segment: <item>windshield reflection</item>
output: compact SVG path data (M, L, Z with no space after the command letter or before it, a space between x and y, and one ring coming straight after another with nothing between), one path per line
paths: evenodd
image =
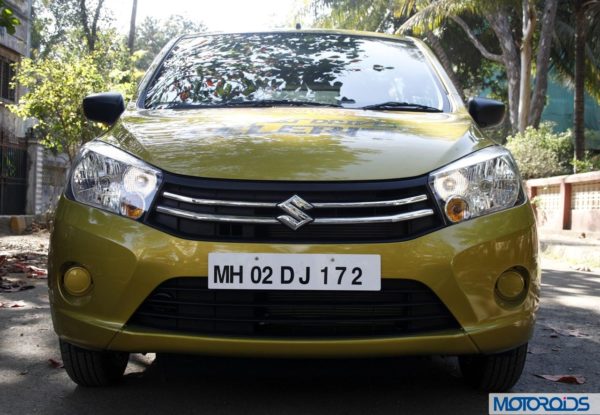
M260 102L275 106L307 104L338 106L348 108L359 108L384 102L406 102L443 110L445 99L433 74L421 52L412 42L323 33L254 33L198 36L183 39L171 51L145 95L145 106L152 109L246 105Z

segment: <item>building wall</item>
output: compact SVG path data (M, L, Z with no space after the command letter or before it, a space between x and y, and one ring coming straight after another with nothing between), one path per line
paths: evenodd
M16 28L14 35L9 35L4 28L0 28L0 162L3 167L0 171L0 214L27 214L39 213L39 204L41 200L41 185L42 165L41 150L28 132L32 124L30 121L22 121L8 110L7 105L18 103L19 98L26 92L19 85L15 88L9 87L15 72L21 59L30 55L30 21L32 0L5 0L4 4L12 9L21 22Z

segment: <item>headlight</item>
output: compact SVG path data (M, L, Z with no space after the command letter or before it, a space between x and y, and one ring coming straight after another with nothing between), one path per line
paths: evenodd
M521 194L521 180L513 158L507 150L498 146L493 146L478 151L439 170L434 172L430 176L430 184L445 215L452 222L458 222L505 209L515 206Z
M70 180L70 187L73 198L81 203L102 209L134 219L139 219L146 211L150 205L155 195L161 180L161 172L140 160L110 145L100 142L90 142L83 147L73 167Z

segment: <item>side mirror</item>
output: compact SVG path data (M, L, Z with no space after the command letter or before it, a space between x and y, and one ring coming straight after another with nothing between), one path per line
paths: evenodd
M499 125L504 119L506 108L504 103L495 100L484 98L475 97L468 100L468 111L475 121L481 128L485 128Z
M123 96L119 93L115 92L108 92L89 95L83 101L83 111L86 118L92 121L103 123L109 125L113 125L119 118L125 109L125 104Z

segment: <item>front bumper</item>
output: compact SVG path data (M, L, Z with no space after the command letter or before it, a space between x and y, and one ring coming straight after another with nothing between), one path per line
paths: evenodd
M529 204L448 227L413 240L393 243L332 245L306 244L250 244L189 241L172 236L142 224L64 199L60 201L51 242L49 269L49 283L53 322L57 334L66 341L91 349L142 352L196 353L219 355L279 357L320 357L387 356L407 354L463 354L500 352L527 342L531 336L539 300L540 282L535 221ZM126 323L146 297L162 282L175 277L208 275L208 252L318 253L365 254L381 254L382 277L418 280L431 288L460 323L463 329L401 337L319 340L262 339L198 336L127 327ZM526 270L530 277L527 296L519 306L502 307L495 300L494 288L496 280L503 271L515 267ZM60 289L63 272L75 263L90 270L94 283L92 291L84 297L70 297Z

